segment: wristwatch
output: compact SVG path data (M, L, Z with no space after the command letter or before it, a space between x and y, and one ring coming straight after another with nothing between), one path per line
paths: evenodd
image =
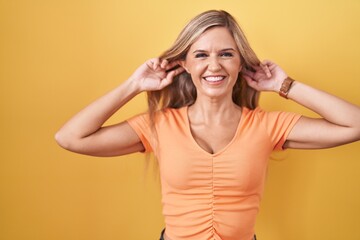
M294 80L289 77L287 77L283 82L280 89L279 94L280 96L286 98L287 100L288 96L287 98L290 89L294 81Z

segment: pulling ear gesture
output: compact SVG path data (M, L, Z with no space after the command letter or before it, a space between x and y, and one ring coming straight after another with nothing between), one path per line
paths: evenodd
M132 74L131 79L135 83L137 87L140 92L145 91L155 91L160 90L172 83L174 77L179 74L185 70L175 61L170 63L166 60L161 60L158 58L154 58L147 61L143 64Z
M279 92L282 82L287 78L287 74L278 65L271 61L265 60L258 65L260 66L254 66L255 71L251 71L244 69L242 72L244 79L247 81L248 85L258 91L272 91Z

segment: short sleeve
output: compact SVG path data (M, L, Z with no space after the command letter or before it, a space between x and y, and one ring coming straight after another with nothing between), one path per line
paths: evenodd
M272 112L268 112L258 109L259 113L259 117L261 118L261 122L263 123L270 138L271 143L273 147L273 150L283 150L283 146L289 134L296 123L300 119L301 115L296 113L276 111Z
M150 119L148 114L144 113L133 117L127 120L127 122L136 133L140 139L145 149L144 153L148 153L153 151L151 144L152 135L150 123Z

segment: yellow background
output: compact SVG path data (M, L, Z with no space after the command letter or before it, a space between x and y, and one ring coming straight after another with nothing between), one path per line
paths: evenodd
M0 145L0 240L68 240L157 239L163 226L158 181L151 170L146 174L144 170L144 157L140 154L111 158L98 158L83 156L68 152L57 146L53 138L55 131L69 118L88 103L124 81L138 65L148 58L158 55L169 46L187 21L200 12L210 9L226 9L236 17L245 31L254 49L262 59L269 58L281 65L292 77L340 96L360 106L360 0L310 0L294 1L284 0L220 1L198 0L169 1L163 0L156 1L138 0L127 1L105 0L98 1L82 0L0 0ZM360 142L332 149L311 151L292 150L274 154L270 164L265 193L256 227L256 231L260 240L310 240L360 239L359 221L360 211ZM313 116L309 111L273 94L264 94L261 100L262 106L267 109L281 109ZM140 94L109 122L120 121L146 109L145 96Z

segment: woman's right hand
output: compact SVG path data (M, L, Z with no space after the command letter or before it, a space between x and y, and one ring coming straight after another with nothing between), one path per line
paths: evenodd
M130 78L132 82L136 85L139 92L146 91L155 91L160 90L172 83L174 77L179 74L185 70L175 61L170 63L166 60L162 60L162 61L158 58L154 58L147 61L143 64L134 72ZM178 64L179 67L175 68Z

